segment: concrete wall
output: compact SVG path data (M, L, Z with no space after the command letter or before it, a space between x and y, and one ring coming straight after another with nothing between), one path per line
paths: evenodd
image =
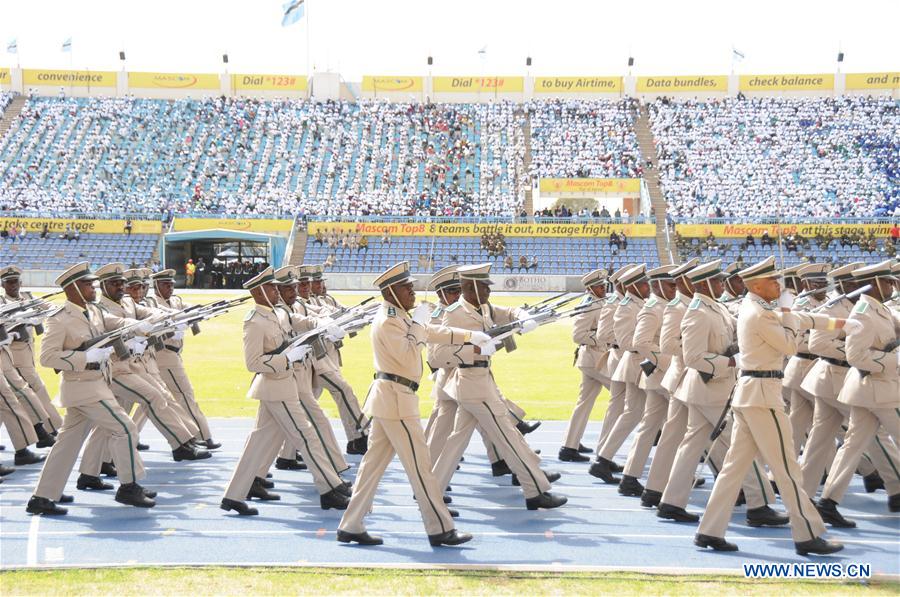
M574 292L583 290L578 276L534 275L514 275L492 274L491 278L494 282L492 289L498 291L520 291L524 292L553 291L560 292L566 290ZM379 274L339 273L326 273L327 285L329 289L338 290L363 290L368 291L373 289L373 282ZM418 281L416 289L424 289L429 276L420 275L416 277Z

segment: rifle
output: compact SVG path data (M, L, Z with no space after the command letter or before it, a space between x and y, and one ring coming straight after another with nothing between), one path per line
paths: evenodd
M533 305L524 304L522 307L523 310L529 311L534 308L542 305L551 301L552 301L560 298L570 293L568 291L564 291L558 294L553 295Z
M376 313L379 307L365 309L358 312L359 304L338 317L330 320L326 323L306 332L288 339L277 348L266 354L273 355L281 355L295 347L303 345L310 345L314 356L317 360L326 357L326 348L322 337L331 326L338 326L345 330L360 325L358 319L368 319Z
M512 352L517 348L511 337L514 334L521 331L527 321L534 321L539 325L543 325L565 317L572 317L601 308L591 303L587 303L563 312L558 312L551 310L540 310L528 317L517 320L501 325L497 325L485 331L487 335L500 342L507 352Z

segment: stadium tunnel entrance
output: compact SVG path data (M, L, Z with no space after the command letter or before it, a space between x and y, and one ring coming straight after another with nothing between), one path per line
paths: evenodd
M164 235L161 256L162 266L176 270L176 285L184 287L186 278L185 265L190 258L194 264L202 263L195 275L194 288L240 288L243 283L267 265L280 267L285 255L287 239L277 235L220 229L203 230L168 233Z

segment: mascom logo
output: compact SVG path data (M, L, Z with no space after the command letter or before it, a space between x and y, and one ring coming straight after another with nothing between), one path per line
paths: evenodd
M198 79L195 75L181 74L158 74L153 77L152 82L155 87L174 89L180 89L193 87L197 84Z

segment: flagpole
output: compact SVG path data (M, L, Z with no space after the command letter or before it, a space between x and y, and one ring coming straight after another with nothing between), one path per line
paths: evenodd
M305 10L306 22L306 68L308 80L307 86L309 95L312 82L312 72L310 68L311 62L311 49L310 51L311 44L310 40L311 36L311 0L306 0L305 4L306 6Z

